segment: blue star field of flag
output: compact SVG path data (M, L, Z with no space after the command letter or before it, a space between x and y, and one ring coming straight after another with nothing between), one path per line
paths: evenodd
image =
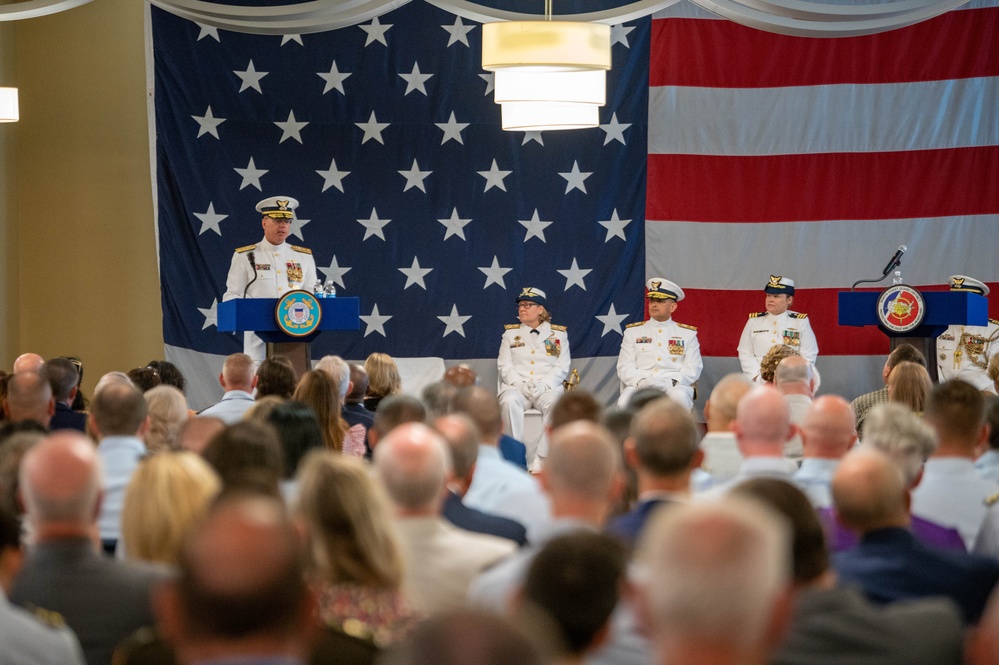
M644 290L649 19L613 28L613 64L599 129L543 133L502 132L499 107L492 101L492 75L480 69L480 26L417 0L364 24L318 34L266 36L228 32L198 25L153 7L157 206L165 343L207 353L228 354L241 350L241 338L214 328L233 249L260 241L263 232L254 205L265 197L285 194L301 201L289 241L312 249L320 277L335 281L339 295L360 297L361 330L324 333L313 345L315 354L334 353L357 359L379 350L400 357L495 358L503 325L516 321L515 295L528 284L546 291L554 322L567 326L573 357L617 355L624 323L642 319Z

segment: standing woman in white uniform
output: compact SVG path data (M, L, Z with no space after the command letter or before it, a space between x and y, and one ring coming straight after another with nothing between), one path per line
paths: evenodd
M516 297L519 323L505 326L498 355L499 397L505 430L513 439L523 439L524 412L532 407L541 411L545 425L549 424L551 408L564 392L563 382L568 376L571 360L566 327L551 324L547 306L546 294L537 288L527 287Z

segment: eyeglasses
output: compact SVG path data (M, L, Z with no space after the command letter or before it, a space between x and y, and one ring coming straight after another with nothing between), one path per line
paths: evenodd
M537 303L529 302L518 302L518 309L525 309L535 307L541 307Z

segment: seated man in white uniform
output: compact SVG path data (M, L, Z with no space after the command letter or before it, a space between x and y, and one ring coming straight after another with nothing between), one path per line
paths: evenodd
M689 410L693 408L693 385L701 375L703 365L695 326L677 323L671 317L685 294L677 284L663 278L652 278L647 283L647 297L650 320L633 323L626 327L617 364L617 372L622 385L618 406L624 408L634 393L640 388L655 388L663 391L667 396Z
M755 383L764 383L760 376L760 363L774 344L783 344L796 348L801 356L814 366L818 353L817 342L806 314L792 311L788 309L792 303L795 289L793 280L785 277L772 275L764 290L766 294L765 311L750 313L739 342L738 353L743 373ZM814 389L818 389L819 381L817 375Z
M279 196L266 199L257 204L256 211L262 213L263 239L258 243L241 247L235 250L228 274L223 302L238 298L278 298L290 291L301 289L312 289L316 281L316 269L311 250L284 242L290 233L295 210L298 206L298 201L290 197ZM247 332L244 336L244 352L258 363L265 359L265 343L253 333Z
M952 325L941 335L937 338L938 370L938 378L941 383L954 379L959 379L971 384L981 391L992 392L996 388L986 373L990 359L999 353L999 320L989 319L984 326ZM987 297L990 289L981 281L962 275L955 275L949 278L950 290L975 293Z
M528 286L517 297L519 324L505 325L498 356L499 398L506 433L518 440L523 440L524 411L532 407L541 411L545 426L549 423L551 408L564 392L563 382L568 376L571 361L568 339L565 326L551 325L544 291Z

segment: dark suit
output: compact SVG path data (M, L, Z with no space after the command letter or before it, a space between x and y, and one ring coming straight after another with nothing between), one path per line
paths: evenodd
M522 546L527 543L526 528L518 522L510 519L485 513L465 506L458 495L453 492L449 491L443 505L442 516L455 526L468 531L492 535L515 541L518 545Z
M10 594L11 602L30 609L37 608L59 613L80 639L88 665L110 665L115 646L137 629L154 623L150 602L150 588L166 574L154 569L136 566L99 555L89 539L79 538L43 542L30 549L23 567L15 579Z
M55 431L65 429L71 429L86 433L87 414L74 411L68 406L58 401L55 406L55 412L51 419L49 427L50 431Z
M663 496L639 501L631 511L615 517L608 522L605 528L605 532L619 539L630 548L634 547L640 534L657 507L672 502Z
M834 565L841 583L858 585L873 602L886 603L904 599L943 596L949 597L960 607L965 623L974 624L978 622L992 589L999 580L999 561L988 558L933 548L920 543L910 531L902 528L885 528L863 534L857 548L834 554Z
M526 450L525 444L505 434L502 434L499 443L499 449L503 458L512 463L526 470L527 469Z

